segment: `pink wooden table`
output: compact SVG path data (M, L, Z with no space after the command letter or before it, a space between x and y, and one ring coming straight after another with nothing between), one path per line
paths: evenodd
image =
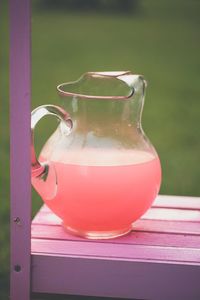
M31 242L32 264L33 271L32 276L32 291L41 292L114 297L137 299L186 299L196 300L200 299L200 198L167 196L158 196L152 208L141 219L134 223L132 233L126 236L110 240L103 240L95 241L87 240L67 234L62 228L60 219L53 214L47 207L43 206L32 222L32 237Z
M134 223L132 233L121 238L105 241L91 241L71 236L64 232L59 219L43 206L34 219L31 226L31 196L30 173L30 139L31 67L30 0L10 0L10 117L11 211L10 217L11 225L11 260L10 264L11 278L10 286L11 294L10 300L29 300L31 292L103 296L118 298L165 300L200 300L200 198L188 197L159 196L152 207L142 219Z

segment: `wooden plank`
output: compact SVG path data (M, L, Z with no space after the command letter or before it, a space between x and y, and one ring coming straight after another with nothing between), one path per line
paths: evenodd
M182 209L186 209L191 210L189 209L196 210L200 210L200 197L196 197L180 196L158 195L152 205L153 209L155 207L164 208L175 209L173 208ZM44 212L46 211L49 212L49 208L45 205L41 207L41 211Z
M176 202L172 204L172 201L170 197L171 196L158 196L157 199L156 204L151 207L142 217L141 219L163 220L170 221L174 220L175 221L185 221L200 222L200 211L197 204L199 203L199 207L200 205L200 198L195 198L196 201L193 201L193 205L188 210L186 204L190 205L187 203L185 198L184 201L180 203L182 204L177 205L177 200ZM52 219L55 224L61 222L60 218L56 217L46 205L43 205L40 211L39 217L37 214L32 223L36 223L47 222ZM180 198L176 196L177 197L172 196L172 199L176 198ZM166 204L166 199L170 199L167 203ZM163 206L162 208L161 206L161 202ZM171 202L172 206L169 206ZM48 216L44 214L49 214ZM167 204L168 202L168 206L167 208Z
M200 210L200 197L179 196L163 195L158 195L153 204L152 207L174 208L187 209L196 209Z
M32 224L36 224L53 225L60 225L62 222L62 220L58 217L49 209L48 209L46 205L44 205L36 215L33 220L32 223Z
M175 208L173 209L152 207L152 208L147 211L142 217L143 221L144 219L151 220L155 220L174 221L182 221L199 222L200 224L200 210L193 210L179 209Z
M87 242L77 241L70 241L35 239L32 239L32 254L39 253L46 254L50 254L60 256L68 255L75 256L94 256L110 258L120 258L138 260L155 261L153 260L160 261L191 262L200 264L200 249L190 248L183 248L160 246L138 245L134 245L119 243L112 244L110 243Z
M11 209L10 219L11 225L11 266L10 279L11 277L10 288L11 300L25 300L29 299L30 287L30 264L31 208L31 194L30 171L30 110L31 88L31 67L30 63L31 59L30 46L30 26L31 22L30 9L30 0L24 0L18 1L14 0L10 0L10 165Z
M141 220L143 219L139 220L133 224L133 230L138 231L155 232L159 232L164 234L168 233L177 234L188 234L199 235L200 233L200 225L195 222L191 222L173 221L169 221L167 222L163 220Z
M145 220L141 219L133 223L133 231L153 232L162 233L187 234L196 235L200 235L200 226L195 222L170 221L167 222L163 220L164 221L156 220ZM53 218L51 213L50 215L46 216L45 219L49 223L42 222L38 222L34 224L38 224L50 226L62 225L61 224L60 218L55 224L55 219L53 215ZM39 218L41 221L40 216L38 216L38 220ZM42 220L44 220L43 216Z
M175 300L179 299L184 300L193 299L195 300L200 299L200 288L199 284L200 272L200 266L189 264L175 264L153 262L145 263L147 262L119 259L91 257L87 258L83 257L73 257L67 256L63 257L42 255L32 255L33 274L32 281L32 292L44 293L47 292L60 294L70 294L92 296L112 297L117 298L168 300Z
M166 233L166 234L161 233L133 231L131 233L125 236L113 239L107 240L106 243L110 243L115 244L119 243L133 245L170 246L176 247L193 248L200 248L200 235L171 234ZM64 229L60 226L32 225L32 238L34 239L63 240L74 241L89 242L88 240L72 235L63 230ZM104 242L103 240L98 240L99 243ZM92 243L94 241L90 241Z
M147 220L155 220L176 221L184 221L199 222L200 224L200 211L198 210L193 210L175 209L161 208L153 207L148 210L141 218L142 220L146 219ZM51 221L60 224L61 222L60 218L56 217L50 210L41 210L40 214L35 217L33 223L43 223Z
M133 223L133 231L159 232L162 233L187 234L200 235L200 227L199 210L187 210L175 209L155 208L151 208L142 218ZM54 214L45 206L43 206L40 211L35 217L32 224L49 225L59 225L62 223L61 219Z

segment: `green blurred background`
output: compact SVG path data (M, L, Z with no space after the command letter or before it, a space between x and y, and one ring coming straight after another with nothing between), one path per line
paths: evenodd
M87 71L131 70L136 73L143 74L148 82L148 86L143 115L143 128L157 150L161 159L163 174L163 179L160 193L166 194L200 196L200 138L200 58L200 1L196 0L159 0L124 1L110 0L98 0L98 9L89 1L82 2L77 0L76 5L72 5L72 1L32 0L32 108L42 104L55 103L59 100L56 94L56 85L65 81L75 80L83 73ZM8 299L9 245L9 131L8 114L9 110L8 73L8 9L6 1L2 0L0 6L0 61L1 137L0 214L0 300ZM56 125L53 120L48 118L42 122L36 132L37 148L38 153L42 145ZM33 192L33 215L42 203L37 195Z

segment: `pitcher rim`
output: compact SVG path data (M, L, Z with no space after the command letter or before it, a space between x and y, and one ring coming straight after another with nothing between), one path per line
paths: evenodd
M69 96L73 96L81 98L90 99L100 99L121 100L125 100L129 99L133 96L134 92L134 91L133 87L130 94L126 96L127 95L119 96L108 96L92 95L84 94L73 92L64 91L62 88L67 85L71 84L72 83L78 82L80 79L79 79L76 81L65 82L58 85L57 86L56 88L58 93L61 97ZM119 78L122 77L126 75L130 75L133 73L130 71L101 71L99 72L91 71L83 74L81 77L88 75L91 75L97 77L108 77L115 78L119 80L123 80Z

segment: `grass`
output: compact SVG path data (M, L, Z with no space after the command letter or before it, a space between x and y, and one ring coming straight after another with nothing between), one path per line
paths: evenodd
M140 9L134 14L125 14L67 12L59 9L55 11L39 9L39 0L33 0L32 33L32 107L47 103L60 103L54 88L58 83L76 79L83 73L90 70L130 70L144 75L148 82L148 86L143 116L143 128L158 151L162 163L163 177L161 193L170 194L199 196L200 192L199 180L200 176L200 161L199 157L200 149L199 129L200 95L200 62L199 58L200 48L200 23L199 19L200 3L194 0L188 1L184 0L168 1L144 0L140 2ZM3 110L1 110L1 136L2 140L1 155L1 162L2 170L0 180L1 187L0 222L1 227L0 238L1 249L0 254L0 296L2 300L7 299L7 290L9 266L8 262L9 254L8 250L9 240L9 136L8 113L8 26L7 6L2 0L0 35L1 39L0 56L1 71L0 76L0 94ZM37 152L55 126L51 118L42 122L36 133L37 147ZM33 192L33 212L37 211L41 201L37 195Z

